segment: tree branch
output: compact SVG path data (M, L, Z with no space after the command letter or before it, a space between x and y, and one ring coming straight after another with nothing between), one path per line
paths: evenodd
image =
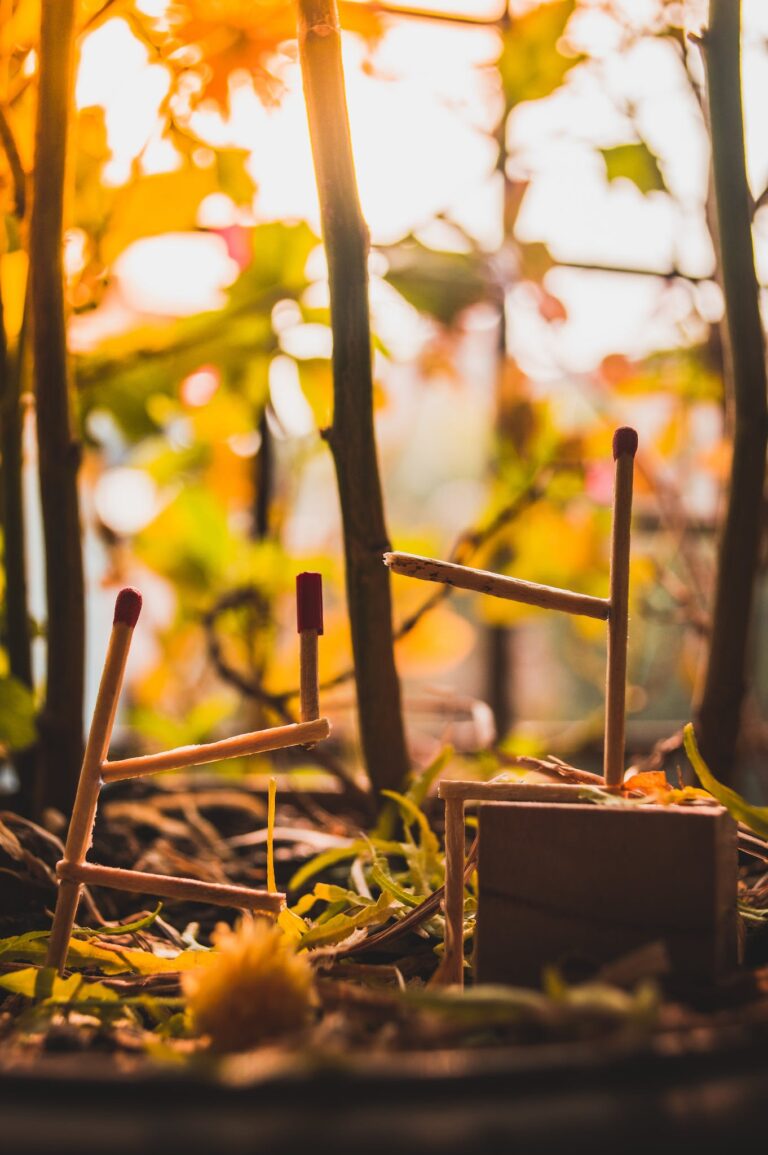
M47 670L46 699L40 722L41 776L39 803L68 811L74 798L82 752L84 660L84 590L77 480L79 449L72 436L71 402L67 360L62 244L67 141L73 82L74 0L42 4L39 85L35 146L35 184L30 236L30 264L41 498L46 559L47 627Z
M718 568L708 663L696 720L697 737L704 757L720 779L731 779L745 691L746 655L760 545L768 424L764 335L761 322L751 227L752 206L746 171L740 59L741 0L710 0L710 26L703 43L707 80L713 180L716 208L715 236L720 280L725 300L725 321L722 328L728 416L734 434L729 496L719 545Z

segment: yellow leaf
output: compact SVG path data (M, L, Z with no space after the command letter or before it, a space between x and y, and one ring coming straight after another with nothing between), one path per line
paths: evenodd
M102 253L105 262L110 263L129 245L140 238L166 233L192 230L196 227L198 206L206 196L217 191L216 174L214 168L200 169L190 164L176 171L146 175L122 188L116 200L114 212L103 242Z
M22 322L27 280L28 258L25 252L19 250L12 253L6 253L0 261L0 282L7 338L10 342L14 342L19 334Z

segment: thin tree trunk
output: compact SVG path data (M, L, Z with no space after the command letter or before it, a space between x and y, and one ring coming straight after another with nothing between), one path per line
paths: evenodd
M267 419L266 404L260 416L258 428L260 437L260 445L254 464L254 498L252 535L255 541L263 541L271 536L272 506L274 485L273 470L274 470L272 437Z
M23 504L22 461L23 416L20 403L23 349L26 320L19 335L15 356L8 350L2 297L0 293L0 488L2 492L3 562L5 582L5 640L10 674L32 690L31 644L26 565L26 533ZM33 805L36 750L31 747L13 754L13 763L19 779L19 787L12 804L24 813L30 813Z
M47 620L47 672L45 705L40 720L41 776L38 803L68 811L74 796L82 753L84 661L84 585L77 483L79 448L72 435L71 396L68 374L62 258L63 216L68 128L72 101L74 53L73 48L74 0L59 0L42 4L38 102L35 145L35 178L30 243L33 312L32 319L41 495L46 562Z
M710 0L710 24L704 40L716 215L715 237L725 306L723 341L729 424L733 432L733 454L728 500L719 547L718 571L706 674L696 719L697 737L704 757L721 779L731 779L746 684L746 656L760 546L768 423L764 334L761 322L751 226L752 206L746 173L740 58L741 0Z
M304 85L329 272L333 342L334 416L327 434L336 469L344 535L347 597L355 668L360 735L366 767L374 790L401 787L409 768L401 708L399 684L394 659L390 584L381 556L389 550L378 467L373 416L372 364L367 274L368 232L360 209L349 130L341 52L341 39L335 0L299 0L299 41Z

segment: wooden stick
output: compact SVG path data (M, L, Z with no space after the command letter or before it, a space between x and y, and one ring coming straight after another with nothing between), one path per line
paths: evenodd
M613 440L613 453L615 461L615 477L610 569L610 615L608 621L604 771L606 785L613 790L620 787L624 778L626 674L627 663L630 532L632 505L634 461L638 443L637 431L628 427L616 429Z
M224 759L249 755L320 741L328 737L331 729L329 721L323 717L309 722L287 725L238 735L212 743L185 746L152 754L102 763L101 776L105 783L118 781L185 767L200 765Z
M445 811L445 895L444 899L445 921L445 952L442 970L445 984L463 986L463 964L464 960L463 935L465 842L464 825L464 802L462 798L454 797L446 800Z
M296 581L297 613L297 627L300 637L300 708L302 723L319 717L318 638L323 632L323 611L322 578L319 573L305 572L297 575Z
M63 860L57 866L57 874L62 880L61 885L94 885L134 893L149 894L170 899L246 909L275 914L279 913L285 902L285 894L245 887L204 882L186 877L176 877L108 867L86 862L77 863Z
M119 593L116 601L113 624L83 761L65 847L65 860L78 865L82 862L91 844L101 779L101 767L109 745L128 654L135 626L141 610L142 598L137 590L128 587ZM61 971L64 965L81 892L81 883L68 878L60 883L54 919L47 952L46 965Z
M448 802L456 800L490 802L511 802L515 801L538 802L577 803L584 800L585 784L508 782L504 783L454 780L444 780L439 783L438 796Z
M607 621L609 614L609 602L605 599L530 582L448 562L400 552L390 552L383 555L385 563L393 572L418 579L447 584L456 588L469 590L529 605Z

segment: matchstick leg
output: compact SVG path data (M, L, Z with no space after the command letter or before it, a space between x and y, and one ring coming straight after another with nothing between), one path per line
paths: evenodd
M441 971L445 985L463 986L463 961L464 870L465 864L464 801L460 798L447 798L445 805L445 954Z
M622 427L615 432L613 442L613 453L615 461L615 477L610 569L610 613L608 621L604 774L608 788L616 789L621 786L624 777L626 680L628 636L628 606L630 550L630 530L632 507L634 460L638 442L637 434L632 428Z
M59 883L53 925L49 938L46 962L46 966L54 966L60 973L64 966L82 891L81 883L62 879Z
M101 780L101 765L108 749L133 631L141 609L142 599L137 590L126 588L117 597L113 624L85 752L65 845L64 862L82 864L91 843ZM60 883L53 926L48 945L46 964L60 972L64 966L82 886L77 881L67 880Z

